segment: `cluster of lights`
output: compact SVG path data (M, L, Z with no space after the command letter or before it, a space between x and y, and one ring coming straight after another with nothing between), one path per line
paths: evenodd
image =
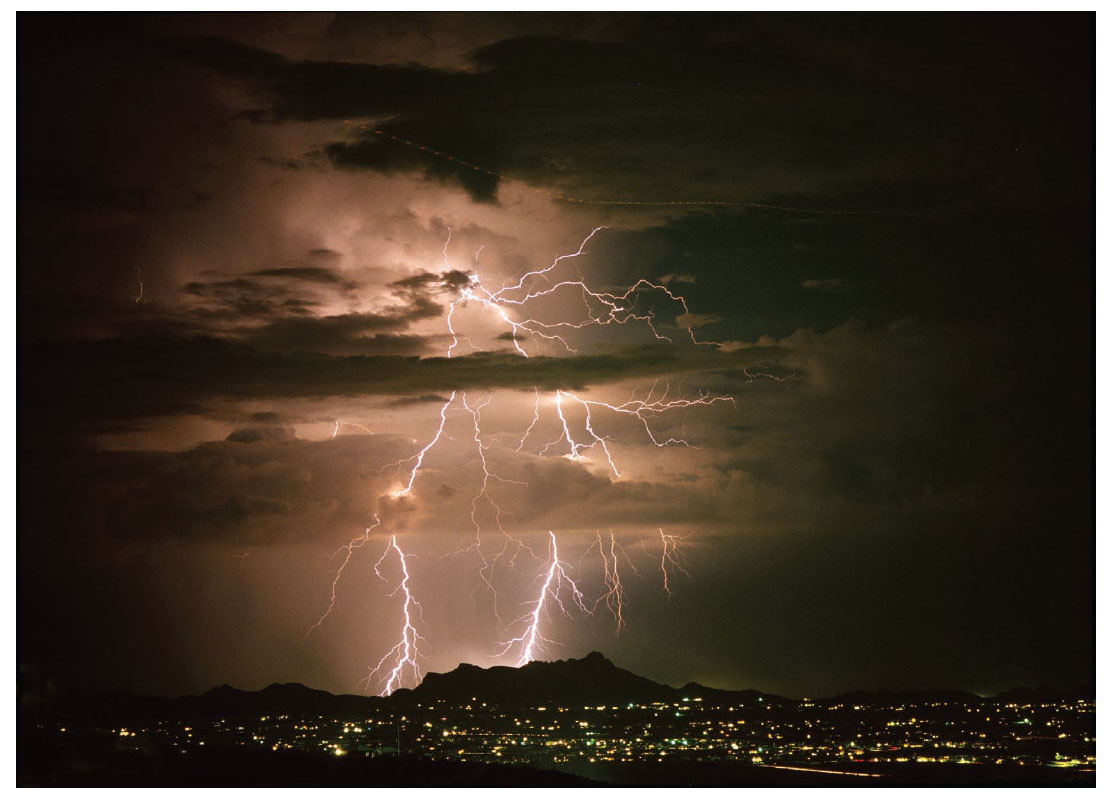
M999 703L968 705L958 702L850 706L832 702L769 700L731 705L698 696L676 700L594 705L502 706L473 699L453 702L442 699L403 708L382 705L373 716L280 715L203 721L174 719L104 730L124 748L141 749L156 741L169 741L184 754L192 748L256 747L272 750L303 749L332 754L373 756L405 752L432 758L554 765L578 761L641 762L665 759L742 762L773 768L876 778L885 764L927 764L1040 766L1092 771L1096 764L1092 708L1067 702L1045 703L1022 710ZM1021 735L1014 730L1028 712L1040 729L1048 722L1054 739ZM77 721L57 731L83 738L88 734Z

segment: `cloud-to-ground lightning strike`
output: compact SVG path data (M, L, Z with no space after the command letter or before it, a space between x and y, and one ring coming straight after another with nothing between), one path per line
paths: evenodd
M669 583L669 569L678 571L686 576L691 576L685 567L686 559L683 553L679 548L684 538L674 534L665 534L662 527L659 531L662 547L662 552L660 565L663 582L663 590L667 596L671 597L672 593Z
M473 437L476 447L482 471L482 481L479 490L473 498L471 505L471 520L475 527L477 539L481 531L481 526L477 517L480 503L484 499L494 512L497 526L500 532L505 533L502 524L502 509L490 495L489 488L491 480L525 486L524 482L503 478L493 472L487 460L487 451L490 446L482 442L481 435L481 411L490 403L492 398L488 395L485 399L473 405L468 404L466 392L462 397L462 404L472 417L473 425Z
M521 452L526 441L532 433L534 429L539 421L540 411L540 395L538 390L534 386L534 393L535 397L534 402L532 419L522 436L518 441L516 451Z
M421 671L417 661L419 655L418 644L422 639L416 628L415 618L422 608L414 598L410 585L410 575L406 555L398 545L396 535L392 535L386 549L375 566L375 574L385 581L379 569L392 550L397 556L402 576L400 583L391 596L400 592L403 598L402 610L403 614L402 630L397 644L385 654L363 681L368 687L378 674L386 673L381 694L388 695L401 686L407 676L415 683L420 683Z
M637 570L629 560L621 546L617 544L613 529L609 533L609 545L605 546L601 533L596 531L597 544L603 567L603 581L605 592L596 600L592 612L603 602L615 619L615 635L619 634L625 624L622 612L624 597L624 587L619 571L619 555L625 558L630 568L636 574Z
M550 543L548 560L540 590L529 612L516 620L516 624L525 626L523 632L503 643L503 649L498 655L503 656L516 646L520 646L518 662L518 666L523 666L533 660L540 649L546 644L556 644L541 634L540 629L546 606L546 601L551 600L566 616L570 616L561 595L566 586L571 600L587 616L593 612L587 608L583 595L575 581L571 579L566 570L567 565L560 561L555 533L549 530Z
M478 573L482 583L490 593L493 601L492 610L497 621L501 624L498 606L498 594L493 582L493 573L495 567L512 542L516 544L519 551L524 547L523 543L506 531L502 523L503 512L498 503L494 500L489 491L491 480L525 486L523 482L500 477L491 470L487 458L488 444L484 444L481 437L481 411L491 402L491 395L473 405L468 402L467 395L462 393L461 402L466 411L471 415L473 424L473 435L482 471L482 481L477 493L472 497L470 518L475 530L474 540L467 546L458 548L453 555L472 551L480 562ZM504 538L502 550L490 559L482 552L482 526L479 520L479 506L484 500L494 514L495 525Z
M558 256L547 266L530 270L496 288L487 288L477 270L481 248L473 255L473 266L464 285L454 284L445 319L450 339L446 355L450 359L465 345L478 349L469 337L457 329L457 312L467 306L489 310L506 329L506 336L518 356L527 359L551 345L571 355L578 351L569 339L575 330L641 323L655 339L671 342L653 308L637 308L642 295L653 292L675 306L677 313L671 325L683 330L693 344L716 347L722 343L699 341L695 334L686 299L663 284L641 279L621 292L595 291L580 277L559 277L561 265L586 253L589 242L606 228L599 225L588 234L574 252ZM503 512L492 492L495 483L526 485L499 476L490 463L491 442L484 442L481 428L482 412L494 399L490 393L476 401L457 389L440 407L435 433L413 455L382 468L398 468L404 476L386 496L396 500L413 494L427 455L444 438L450 409L458 402L471 418L471 433L482 474L469 514L476 534L472 542L454 553L474 553L479 558L479 581L492 593L495 619L500 623L494 568L514 548L506 566L513 568L516 555L523 549L545 566L540 590L528 613L509 624L522 630L503 644L499 657L516 650L519 665L527 663L549 642L540 630L551 602L568 615L567 600L589 616L603 604L615 618L617 633L623 628L624 589L618 567L619 555L637 572L610 531L608 547L596 533L603 571L603 592L591 607L559 558L555 533L550 531L547 559L505 529ZM544 415L540 390L535 387L532 419L514 444L517 453L530 449L542 456L549 454L586 462L585 451L598 448L615 480L623 477L604 428L598 426L607 419L634 419L654 447L694 446L683 436L662 435L653 430L653 420L670 412L734 402L733 396L702 393L692 397L673 394L669 384L654 384L646 394L614 404L557 388L551 396L560 436L542 447L534 438ZM410 587L408 563L394 535L375 570L392 551L401 563L404 625L398 641L364 680L369 684L379 677L383 694L389 694L406 680L420 677L414 610L419 608ZM528 312L529 304L561 293L579 298L583 311L573 319L545 322ZM670 571L686 572L678 549L680 538L661 531L664 592L671 596ZM334 576L329 607L306 635L321 625L336 604L336 586L355 549L366 543L374 526L347 544L345 558ZM502 538L502 549L492 556L483 553L483 507L490 509L494 528ZM441 250L444 272L453 272L448 251L453 235L450 227ZM779 377L761 370L748 377ZM331 434L335 438L343 422L336 420Z

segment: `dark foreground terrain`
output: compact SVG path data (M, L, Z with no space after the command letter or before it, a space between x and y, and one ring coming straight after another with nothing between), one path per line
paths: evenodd
M166 751L134 752L108 746L93 749L67 746L22 747L18 760L17 785L23 787L133 787L162 786L193 787L278 787L453 786L575 786L598 785L589 780L574 775L519 766L393 758L335 757L320 753L291 751L273 752L226 748L184 754Z
M295 751L274 752L228 747L184 753L156 747L134 752L108 740L62 743L31 735L21 739L18 755L17 785L21 787L245 787L476 786L499 787L647 786L702 787L735 786L762 787L913 787L917 786L1074 787L1095 786L1095 772L1038 767L1011 767L932 765L887 765L879 769L864 767L839 774L801 769L719 762L678 761L671 764L618 764L592 765L581 774L515 765L435 760L390 756L368 757L353 754L337 757L322 753Z

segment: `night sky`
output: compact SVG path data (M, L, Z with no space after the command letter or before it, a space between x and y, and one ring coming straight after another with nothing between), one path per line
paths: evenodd
M423 671L518 663L518 638L547 572L551 531L591 614L552 596L538 616L545 661L597 651L652 680L819 696L855 689L945 687L992 693L1018 685L1094 683L1094 15L384 14L17 17L18 659L22 676L66 688L173 694L292 681L335 692L380 692L381 681L360 682L400 638L403 608L391 536L407 557ZM504 297L566 284L532 303L500 307L464 296L476 283L495 291L575 251L601 225L580 254ZM583 407L557 391L599 404L734 399L667 409L645 421L594 404L588 430ZM628 322L570 328L600 311L581 286L616 297L645 278L623 306ZM621 631L605 599L611 552L623 585ZM401 491L444 413L443 436ZM501 314L567 341L518 332ZM580 455L561 438L561 413Z

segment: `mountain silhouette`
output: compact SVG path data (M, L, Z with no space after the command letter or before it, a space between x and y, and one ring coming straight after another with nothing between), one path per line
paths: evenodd
M186 698L188 707L199 712L235 714L264 715L286 713L287 709L310 710L319 714L360 714L379 703L380 699L357 695L334 695L326 691L313 689L298 683L273 683L265 688L254 692L237 689L227 685L214 688L199 697Z
M300 713L335 717L344 716L358 717L382 706L383 698L354 695L334 695L326 691L313 689L297 683L275 683L257 691L244 690L225 685L213 688L201 695L190 695L174 698L154 697L123 693L115 693L103 696L87 695L76 698L68 705L71 710L107 722L137 721L147 719L213 719L250 716L257 717L290 713Z
M255 692L222 685L202 694L173 698L146 697L127 693L76 696L56 703L61 709L106 720L168 719L193 719L291 714L308 714L337 718L360 718L389 707L397 709L440 701L453 705L483 704L511 707L564 706L621 706L659 702L670 703L693 701L750 708L792 706L798 701L754 690L722 690L692 682L678 688L656 682L617 666L597 651L583 657L549 662L535 661L520 667L480 667L465 663L446 673L428 673L418 687L394 691L388 698L356 695L336 695L295 683L275 683ZM857 690L823 701L871 706L938 701L976 705L984 700L970 693L950 690L864 691ZM1014 689L996 696L999 700L1037 702L1092 696L1091 690L1066 691L1044 687Z
M653 681L616 666L598 652L591 652L586 657L551 662L533 661L521 667L493 667L485 669L469 664L461 664L449 673L429 673L417 688L397 690L389 699L399 703L427 702L441 700L455 703L472 701L502 705L587 704L626 704L633 702L673 701L682 697L682 691Z

